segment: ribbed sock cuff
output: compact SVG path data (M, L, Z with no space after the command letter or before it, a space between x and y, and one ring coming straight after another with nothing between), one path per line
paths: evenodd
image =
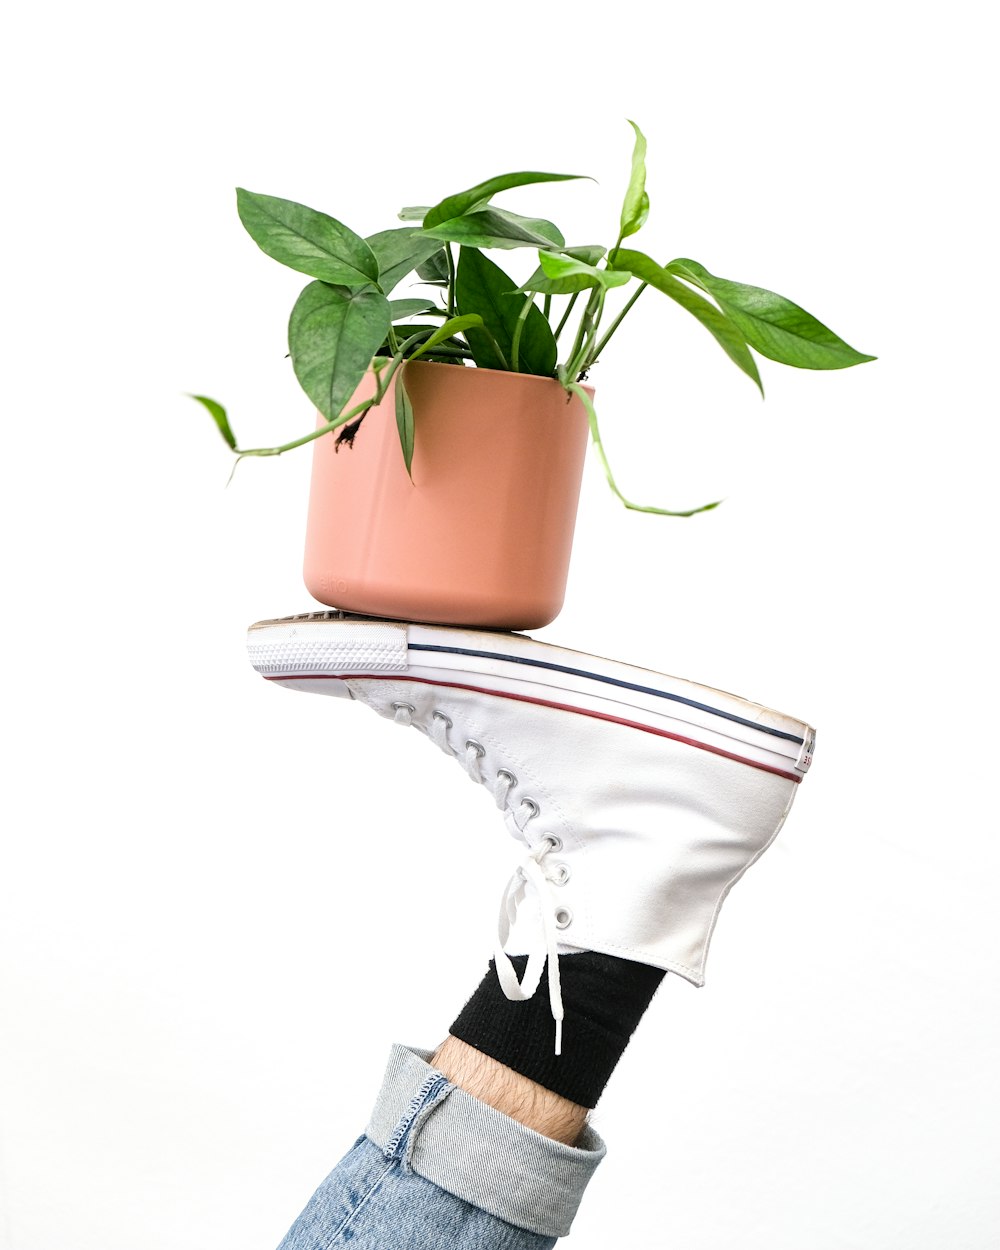
M451 1027L451 1035L579 1106L594 1107L665 973L660 969L596 952L582 952L560 956L560 978L564 1012L562 1055L554 1055L554 1023L549 1008L547 966L536 994L526 1002L510 1002L500 987L492 959L489 971ZM523 975L527 956L513 956L519 978Z

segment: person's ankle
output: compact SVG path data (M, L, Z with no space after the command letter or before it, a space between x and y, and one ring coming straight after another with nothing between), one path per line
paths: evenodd
M589 1110L558 1095L460 1040L449 1035L432 1057L431 1064L454 1084L476 1098L522 1124L545 1136L571 1146L575 1146L586 1123Z

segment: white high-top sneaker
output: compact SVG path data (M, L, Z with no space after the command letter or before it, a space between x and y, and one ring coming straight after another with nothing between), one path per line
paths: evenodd
M727 891L775 838L810 762L816 735L808 725L735 696L678 678L534 641L526 635L397 622L326 611L254 624L247 643L254 669L284 687L356 699L390 720L419 729L491 791L511 833L529 849L503 897L496 969L508 998L532 996L548 957L551 1006L558 1026L562 1016L557 951L593 950L660 967L701 986L709 941ZM504 948L530 953L520 984ZM519 904L528 896L535 905L518 919Z

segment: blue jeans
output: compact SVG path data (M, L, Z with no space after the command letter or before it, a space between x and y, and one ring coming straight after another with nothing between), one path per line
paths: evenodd
M350 1243L354 1250L547 1250L568 1232L587 1183L606 1151L603 1141L588 1125L574 1148L546 1138L460 1090L427 1063L431 1053L394 1046L368 1129L320 1186L279 1247L283 1250L322 1250Z

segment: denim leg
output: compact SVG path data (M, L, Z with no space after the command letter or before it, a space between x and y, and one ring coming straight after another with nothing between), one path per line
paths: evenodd
M585 1187L606 1149L589 1126L575 1148L555 1142L512 1120L454 1086L425 1062L431 1054L394 1046L381 1091L366 1132L320 1186L278 1250L322 1250L351 1243L355 1250L547 1250L568 1230Z

